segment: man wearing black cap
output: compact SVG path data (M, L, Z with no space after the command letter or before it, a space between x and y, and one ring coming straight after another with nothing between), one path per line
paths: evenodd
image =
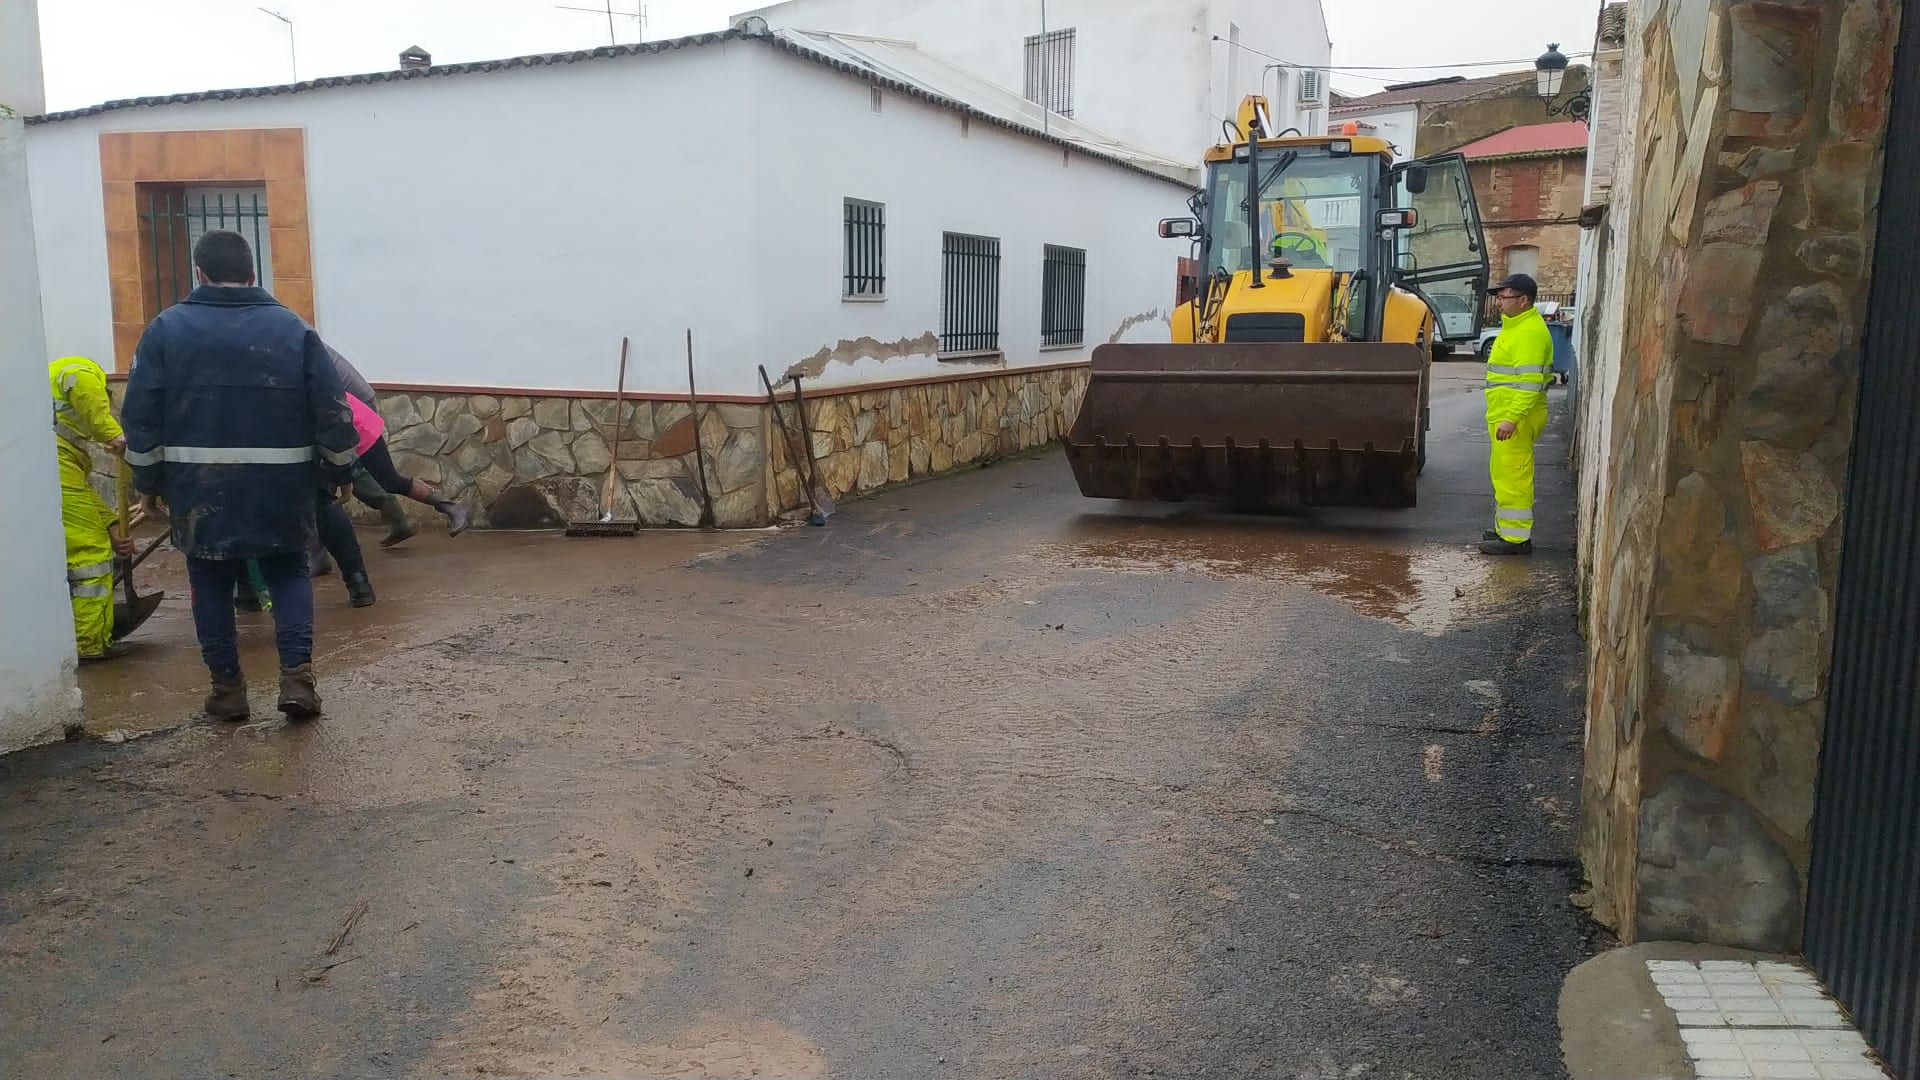
M1487 424L1491 438L1490 471L1496 502L1495 528L1484 533L1479 550L1490 555L1522 555L1531 553L1534 522L1534 444L1544 428L1548 417L1546 394L1553 356L1552 338L1541 314L1534 305L1538 287L1531 276L1512 273L1488 290L1501 312L1502 326L1488 358L1485 391Z

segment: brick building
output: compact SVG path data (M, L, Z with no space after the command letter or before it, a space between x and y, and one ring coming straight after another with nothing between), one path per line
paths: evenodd
M1566 299L1576 287L1581 238L1579 219L1584 192L1588 134L1586 126L1576 120L1514 127L1460 147L1459 152L1467 158L1487 240L1490 269L1495 278L1511 273L1525 273L1537 278L1543 298Z

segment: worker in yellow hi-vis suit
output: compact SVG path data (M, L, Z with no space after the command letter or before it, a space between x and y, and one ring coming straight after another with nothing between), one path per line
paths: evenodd
M1291 263L1300 267L1318 269L1331 268L1326 231L1316 228L1304 203L1300 199L1284 198L1272 204L1274 233L1270 247L1271 257L1287 257ZM1283 178L1281 185L1283 194L1296 194L1299 190L1296 181Z
M127 554L128 541L116 541L110 530L116 516L87 481L93 463L88 443L104 444L117 454L125 452L121 427L112 414L104 370L88 358L73 356L56 359L48 365L58 449L69 586L74 617L76 646L81 662L101 660L119 653L113 642L113 563L116 552Z
M1489 290L1499 307L1503 321L1486 365L1486 419L1492 440L1489 465L1496 504L1495 528L1485 533L1479 550L1490 555L1530 554L1535 522L1535 443L1547 422L1547 384L1552 372L1553 342L1543 317L1534 304L1538 286L1529 275L1512 273Z

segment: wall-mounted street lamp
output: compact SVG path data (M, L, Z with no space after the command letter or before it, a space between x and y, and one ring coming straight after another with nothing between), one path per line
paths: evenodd
M1561 104L1554 104L1554 100L1560 95L1569 63L1568 57L1559 51L1558 43L1550 43L1547 52L1536 59L1537 92L1545 104L1548 116L1566 116L1584 123L1588 121L1592 101L1590 87L1583 89Z

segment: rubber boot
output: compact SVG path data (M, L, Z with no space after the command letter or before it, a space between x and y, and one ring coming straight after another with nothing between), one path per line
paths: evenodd
M469 516L465 507L436 494L432 498L431 504L436 510L447 516L449 523L449 536L458 536L468 528Z
M375 593L368 576L364 570L348 572L342 576L349 595L351 606L358 608L372 606L376 600Z
M215 719L239 723L249 718L250 710L244 677L223 678L215 676L212 681L212 688L204 707L207 715Z
M379 511L389 530L387 536L380 541L382 547L392 547L416 535L417 528L408 516L397 497L388 495L377 504Z
M1532 551L1532 545L1531 540L1516 542L1507 541L1496 537L1494 540L1482 542L1479 546L1479 551L1484 554L1497 556L1516 555L1530 555Z
M307 720L319 716L321 711L321 699L317 692L311 663L292 668L282 668L277 706L289 720Z

